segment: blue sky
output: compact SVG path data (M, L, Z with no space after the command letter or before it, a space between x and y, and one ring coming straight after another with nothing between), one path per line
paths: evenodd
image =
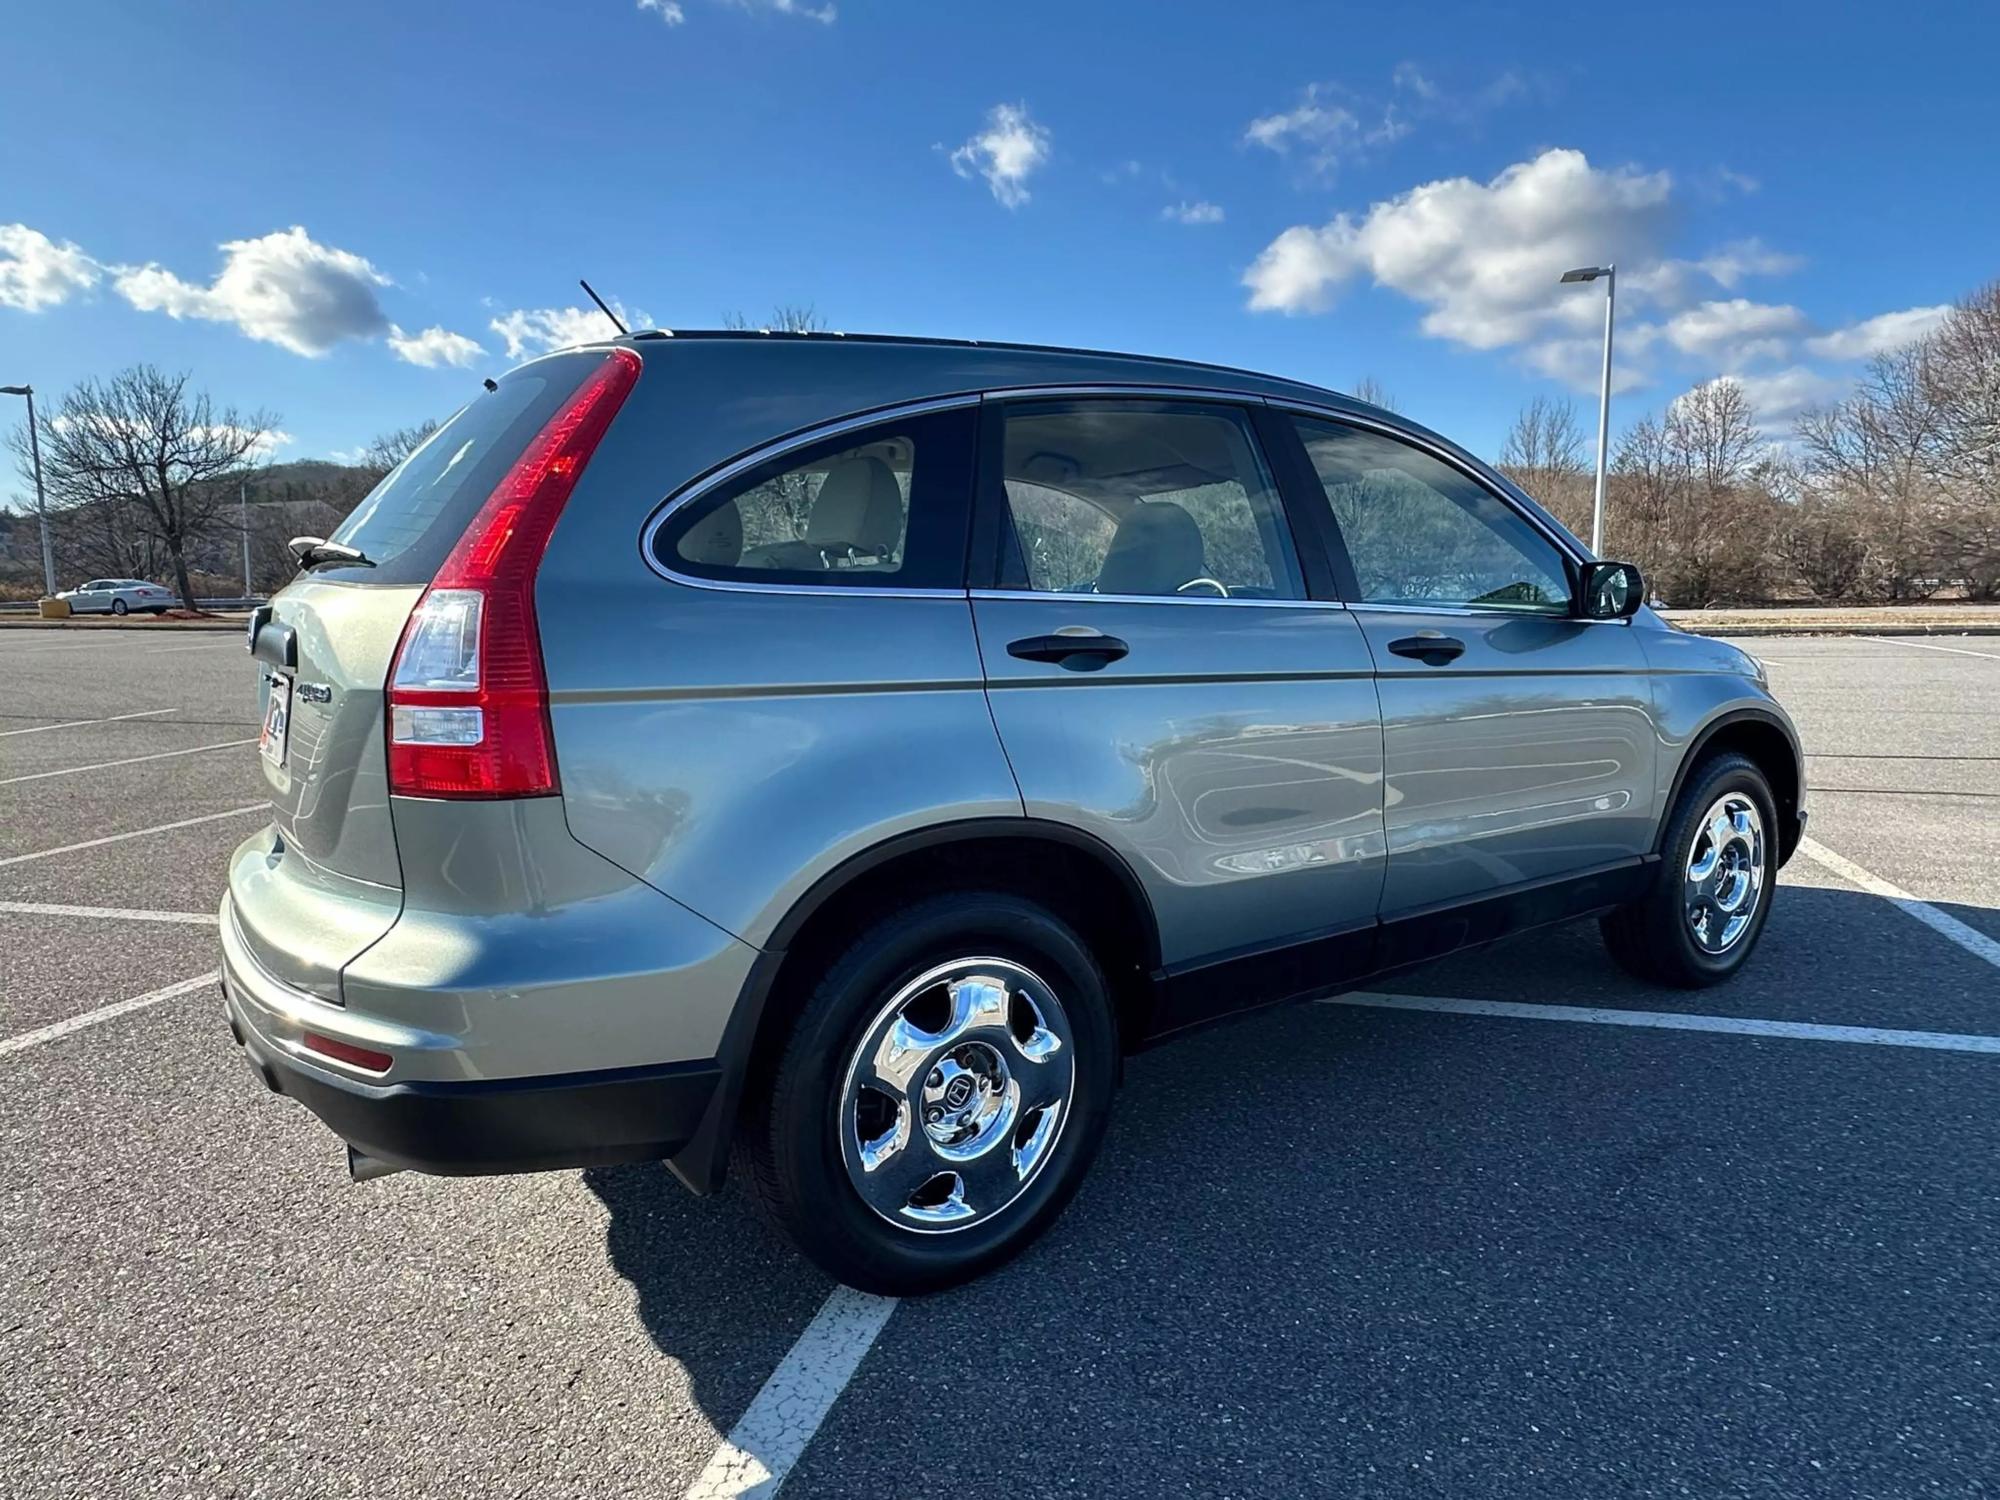
M1822 5L1428 6L878 3L861 0L573 0L556 4L69 4L10 7L0 127L0 380L49 392L140 359L190 372L220 400L280 414L285 458L352 451L379 431L454 409L483 375L577 328L578 274L657 326L708 326L782 302L812 303L833 327L1129 348L1251 366L1343 388L1371 375L1410 413L1491 454L1518 405L1539 392L1594 399L1599 293L1551 285L1565 263L1619 260L1621 357L1615 427L1717 373L1740 377L1775 429L1801 404L1839 393L1865 354L1921 331L1938 307L2000 273L2000 6L1907 4L1886 12Z

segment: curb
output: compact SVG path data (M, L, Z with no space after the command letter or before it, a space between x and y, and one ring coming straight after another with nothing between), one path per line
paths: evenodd
M1669 619L1669 623L1686 633L1709 637L1755 638L1760 637L1886 637L1909 636L1932 637L2000 637L2000 624L1960 624L1949 628L1910 624L1873 625L1863 624L1764 624L1756 623L1728 625Z
M0 630L56 632L72 630L83 633L102 631L141 630L164 634L231 632L242 635L245 627L241 620L181 622L170 624L155 621L77 624L71 622L30 620L0 620Z

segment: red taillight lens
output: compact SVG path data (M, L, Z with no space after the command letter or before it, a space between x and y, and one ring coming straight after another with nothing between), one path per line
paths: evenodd
M392 1067L393 1058L389 1055L321 1034L308 1031L302 1034L302 1042L307 1049L322 1055L372 1072L385 1073Z
M496 487L445 562L406 624L389 680L389 787L394 794L440 798L489 798L549 795L557 791L556 767L533 594L536 573L554 526L580 474L638 378L642 362L633 350L614 348L532 441Z

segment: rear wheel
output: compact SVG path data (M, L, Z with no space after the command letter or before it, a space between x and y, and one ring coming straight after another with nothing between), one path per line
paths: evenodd
M114 598L111 604L111 612L116 615L122 616L128 613L128 606L123 599Z
M1764 927L1776 885L1775 806L1768 780L1751 760L1733 753L1716 756L1696 768L1672 810L1652 888L1638 900L1600 919L1607 948L1623 968L1642 980L1684 988L1706 987L1729 978L1746 962Z
M937 896L877 923L836 958L813 989L774 1067L753 1084L742 1148L744 1175L769 1216L807 1256L843 1282L885 1295L925 1292L960 1283L1011 1258L1049 1226L1074 1192L1102 1140L1116 1078L1117 1037L1105 983L1093 956L1074 932L1045 909L1008 893L970 892Z

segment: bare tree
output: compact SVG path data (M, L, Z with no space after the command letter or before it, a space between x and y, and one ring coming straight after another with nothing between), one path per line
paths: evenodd
M189 391L187 374L167 375L149 365L138 365L102 381L81 381L41 422L40 437L44 475L50 508L119 532L128 544L151 541L163 550L185 607L195 608L187 554L205 538L235 531L236 476L258 457L275 425L274 416L216 407L206 393ZM18 454L26 448L23 435L12 440Z
M1592 497L1584 455L1584 440L1573 402L1539 395L1519 411L1503 445L1498 463L1505 473L1574 531L1588 528Z
M1382 383L1371 375L1363 375L1349 393L1354 399L1391 412L1400 410L1399 404Z
M775 306L766 321L752 325L740 311L725 314L723 322L726 329L747 330L753 329L797 333L825 332L828 326L812 304L780 304Z
M1868 591L1895 601L1934 592L1938 582L1942 488L1936 475L1944 452L1943 420L1933 397L1938 385L1923 342L1874 358L1858 390L1844 402L1807 412L1796 425L1796 438L1810 473L1806 486L1823 503L1852 510L1862 516Z
M441 425L433 419L427 419L415 425L391 430L378 435L367 445L360 466L385 475L400 464L433 436Z

